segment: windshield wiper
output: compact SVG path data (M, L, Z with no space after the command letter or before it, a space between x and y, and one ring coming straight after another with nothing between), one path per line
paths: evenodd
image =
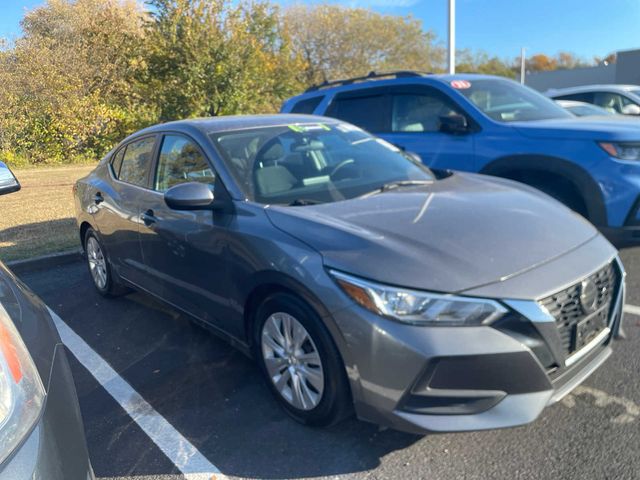
M386 183L379 187L371 191L360 196L359 198L366 198L373 195L404 187L418 186L425 185L429 185L434 182L431 180L404 180L391 182Z
M306 199L302 198L300 199L296 199L288 204L290 206L303 206L316 205L322 203L324 203L320 201L311 199Z

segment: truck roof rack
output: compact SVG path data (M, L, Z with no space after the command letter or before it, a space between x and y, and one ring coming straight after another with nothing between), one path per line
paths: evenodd
M371 71L366 76L356 77L348 79L330 81L326 81L320 84L309 87L305 92L306 93L336 86L349 85L354 83L372 80L390 78L402 78L421 77L425 75L429 75L431 73L425 72L402 70L401 71L379 72Z

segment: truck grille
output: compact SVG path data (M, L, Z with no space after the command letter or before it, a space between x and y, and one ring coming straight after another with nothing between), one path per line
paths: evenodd
M611 306L618 288L618 272L612 262L584 280L566 289L549 296L539 301L540 305L546 308L549 313L555 318L557 327L565 354L568 356L583 347L585 342L580 338L579 325L585 322L594 324L590 328L593 334L596 334L609 324L609 318L611 310ZM596 286L588 312L580 299L583 292L583 283L590 281Z

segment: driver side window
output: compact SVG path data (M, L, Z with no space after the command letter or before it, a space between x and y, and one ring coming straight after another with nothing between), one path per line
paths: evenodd
M213 185L215 181L215 174L201 150L191 139L178 135L165 135L163 139L158 162L154 184L154 191L164 192L175 185L188 182L198 182Z
M631 105L636 105L634 102L620 94L609 92L596 92L594 98L594 103L612 113L623 114L627 114L628 112L627 108Z
M455 107L451 101L441 94L437 92L425 93L397 94L393 96L392 107L392 131L405 133L410 132L436 132L440 131L441 123L440 117L461 114L458 108Z

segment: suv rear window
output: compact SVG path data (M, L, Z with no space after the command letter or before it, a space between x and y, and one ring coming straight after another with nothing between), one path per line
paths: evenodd
M323 96L316 96L310 98L304 99L297 102L292 108L291 113L306 114L312 114L323 99Z
M337 98L334 100L326 113L326 115L351 123L367 131L374 133L389 132L388 110L389 97L385 95L370 95L368 96Z

